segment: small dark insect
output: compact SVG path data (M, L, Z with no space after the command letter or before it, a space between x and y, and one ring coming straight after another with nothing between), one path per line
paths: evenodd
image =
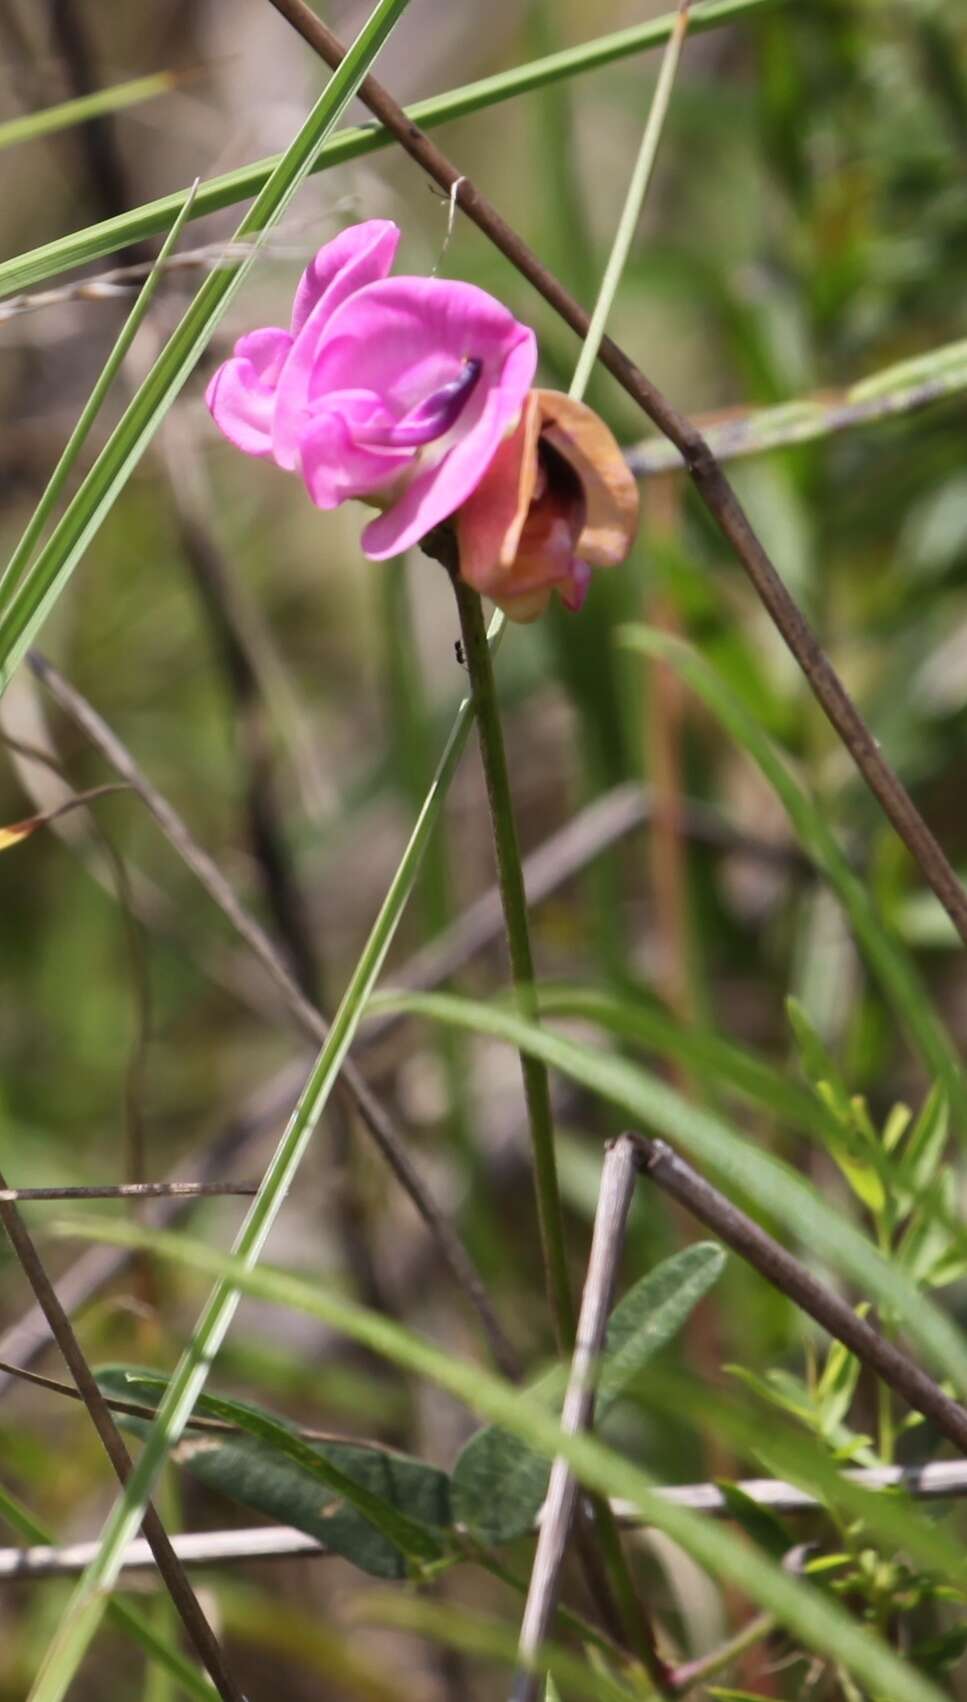
M465 655L462 641L458 639L455 642L454 649L457 662L461 666L465 666Z

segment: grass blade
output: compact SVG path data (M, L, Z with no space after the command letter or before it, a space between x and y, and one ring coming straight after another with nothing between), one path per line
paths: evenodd
M184 80L184 75L169 71L164 71L131 80L0 123L0 149L26 142L147 101L169 92Z
M623 639L628 646L672 666L718 718L738 744L752 757L780 798L805 851L823 871L841 901L869 963L898 1018L931 1073L943 1083L963 1135L967 1139L967 1096L959 1059L950 1038L931 1009L929 998L908 955L889 933L873 906L866 884L853 871L828 826L823 813L796 780L786 762L757 721L722 678L692 647L672 636L644 627L627 628Z
M638 1467L590 1436L564 1434L556 1419L516 1387L475 1366L465 1364L393 1322L307 1282L274 1269L248 1269L241 1262L186 1238L114 1221L95 1225L87 1219L63 1224L63 1232L148 1249L162 1257L233 1284L262 1299L316 1317L414 1374L438 1384L490 1421L512 1431L549 1458L560 1454L588 1489L631 1502L647 1522L672 1537L712 1574L735 1583L743 1593L771 1612L803 1643L838 1661L883 1702L943 1702L942 1692L827 1596L795 1578L750 1546L745 1538L661 1497L651 1479ZM543 1043L552 1038L532 1027L529 1035ZM519 1040L530 1026L516 1020Z
M216 326L254 262L258 249L254 243L248 256L209 275L119 423L30 572L15 589L0 611L0 688L2 692L86 548L206 347ZM315 160L323 142L354 95L387 35L403 12L409 0L381 0L338 70L332 77L289 149L275 167L235 236L241 241L267 231L282 216Z
M906 1331L963 1395L967 1390L967 1343L959 1329L894 1266L887 1262L855 1227L833 1211L828 1201L789 1167L740 1136L719 1116L695 1106L641 1067L528 1023L510 1010L450 995L387 994L373 1001L374 1008L402 1010L480 1033L535 1052L552 1068L616 1105L635 1125L659 1133L686 1150L728 1190L739 1192L818 1256L853 1280L867 1297L898 1314Z
M185 223L190 215L198 185L196 180L170 230L154 265L129 314L24 532L0 578L0 602L17 581L39 540L78 457L92 425L144 318L163 274L164 264L174 247Z
M670 13L633 27L551 55L414 104L407 113L422 129L432 128L567 77L597 69L665 43L671 35L676 14ZM0 264L0 297L21 292L68 269L108 256L131 244L167 229L185 200L183 189L48 243ZM258 195L280 158L273 155L201 184L191 217L198 218ZM319 172L391 145L393 137L381 126L367 125L342 131L322 147L310 170ZM712 0L693 9L689 33L696 34L734 22L749 12L775 5L781 0Z

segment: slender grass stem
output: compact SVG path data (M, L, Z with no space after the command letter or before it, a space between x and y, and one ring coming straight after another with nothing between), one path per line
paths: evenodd
M466 662L471 684L492 825L498 876L513 978L521 1013L537 1021L538 1011L526 899L490 650L479 595L452 573ZM574 1341L575 1317L567 1265L563 1219L557 1176L548 1075L544 1064L520 1055L533 1155L536 1201L547 1288L559 1348L566 1353Z
M569 392L572 397L581 398L584 394L597 360L614 297L626 265L654 168L689 22L689 0L681 0L664 55L628 190L587 332L580 353Z

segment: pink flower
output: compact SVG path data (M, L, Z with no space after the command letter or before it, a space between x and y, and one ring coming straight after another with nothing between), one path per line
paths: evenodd
M244 335L212 379L205 397L216 424L230 441L249 455L274 458L281 468L300 472L313 502L324 510L358 498L384 510L363 530L362 545L367 556L378 560L402 552L455 512L478 485L505 437L516 426L534 374L537 356L535 335L489 294L467 283L389 275L401 232L389 221L371 220L345 230L319 251L297 288L289 331L269 326Z
M584 602L593 568L615 565L628 556L638 526L638 490L610 431L590 408L560 393L537 389L530 393L516 428L502 441L488 468L456 516L461 577L518 621L530 621L543 612L555 588L568 608L579 609Z

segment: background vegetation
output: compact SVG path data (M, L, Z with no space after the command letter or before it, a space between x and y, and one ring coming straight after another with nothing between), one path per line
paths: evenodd
M967 1029L962 943L820 711L730 550L686 484L628 395L599 366L587 393L645 473L635 558L593 585L586 611L509 632L497 674L520 839L555 875L531 915L551 1056L557 1148L573 1284L580 1293L605 1141L628 1125L668 1138L812 1269L963 1396L964 1244L959 1225L967 1105L958 1062ZM954 0L764 0L687 39L651 187L608 319L614 337L682 411L705 419L728 468L753 524L950 859L967 864L967 472L964 467L967 24ZM305 996L333 1014L384 900L466 684L447 578L429 559L371 565L358 552L359 509L321 516L275 468L235 457L210 425L203 379L244 328L280 320L307 255L347 221L387 215L403 226L405 269L473 279L538 329L544 383L567 388L580 344L504 258L395 146L314 174L267 237L239 294L35 638L41 651L94 706L276 945ZM333 1099L297 1173L266 1256L307 1287L246 1297L209 1377L209 1396L247 1401L314 1432L377 1443L461 1478L362 1476L378 1507L348 1506L271 1434L183 1449L155 1496L170 1531L221 1530L342 1518L336 1559L248 1560L191 1574L247 1697L487 1699L507 1694L544 1478L505 1438L472 1481L461 1449L500 1406L481 1322L352 1108ZM728 1521L659 1531L638 1521L624 1543L633 1586L681 1694L812 1699L963 1696L963 1516L844 1489L835 1469L950 1459L949 1442L740 1258L707 1251L708 1231L648 1180L640 1181L619 1268L633 1350L599 1433L610 1452L574 1462L592 1487L618 1495L639 1466L659 1485L782 1476L819 1498L819 1510L776 1514L729 1490ZM16 1188L165 1178L260 1178L311 1064L314 1039L138 795L126 791L69 811L0 854L0 1166ZM0 18L2 251L12 257L289 146L329 74L271 5L13 3ZM476 908L495 878L484 787L471 742L390 951L381 986L444 989L474 1004L374 1004L352 1049L432 1198L469 1251L527 1382L553 1359L500 915ZM440 127L439 144L588 308L610 251L660 60L637 52ZM59 256L0 269L2 560L11 558L134 300L129 286L84 291ZM82 1348L93 1365L174 1368L206 1291L191 1263L80 1245L81 1216L105 1236L152 1213L107 1205L24 1210L48 1270L65 1274ZM659 14L647 0L454 6L411 0L376 69L400 100L422 99ZM3 1543L96 1538L117 1489L84 1408L0 1371ZM56 692L23 662L0 702L0 822L15 824L118 777ZM231 274L202 261L167 267L67 487L75 488L203 281ZM563 1594L581 1621L556 1624L559 1695L649 1695L651 1678L588 1632L599 1616L575 1561ZM3 1702L25 1697L72 1595L64 1577L2 1581ZM111 1620L100 1631L69 1694L166 1702L189 1684ZM3 1244L0 1360L62 1378L21 1269ZM158 72L120 109L42 132L22 117ZM181 1225L209 1250L229 1247L245 1202L193 1202ZM403 1338L366 1339L337 1303L350 1299L438 1348L436 1367L406 1361ZM183 1647L171 1609L149 1575L124 1577L165 1651ZM183 227L177 251L224 250L241 210L234 206ZM0 672L18 657L10 577L0 584ZM149 261L159 243L131 227L129 243L85 272ZM336 2L319 12L349 42L369 8ZM548 1452L547 1407L521 1404L527 1440ZM104 1388L151 1406L158 1389L112 1372ZM470 1535L457 1563L448 1520L455 1507ZM358 1452L316 1454L358 1475ZM26 286L50 298L6 313ZM739 1636L730 1659L691 1669Z

